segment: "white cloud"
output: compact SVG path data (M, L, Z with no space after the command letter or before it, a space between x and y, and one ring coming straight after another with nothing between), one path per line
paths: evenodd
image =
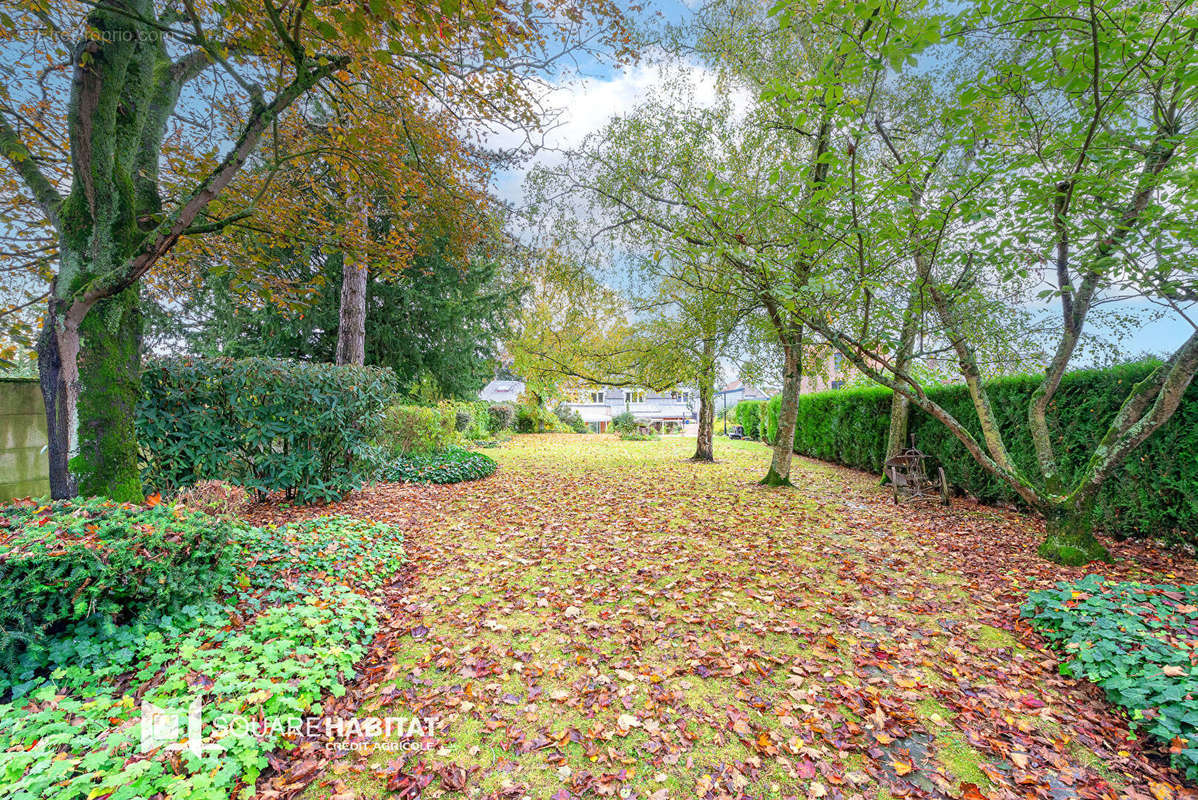
M634 65L608 78L577 78L550 85L542 101L556 121L538 140L539 149L518 168L499 173L495 181L495 189L501 198L518 205L522 205L524 176L535 165L551 165L562 159L562 152L579 146L588 134L600 129L612 119L632 112L637 106L653 97L662 97L662 89L668 85L679 85L686 88L687 103L703 106L713 105L718 99L717 81L713 71L694 63L670 64L653 63ZM507 149L519 148L525 141L524 134L504 131L496 133L488 139L488 146Z

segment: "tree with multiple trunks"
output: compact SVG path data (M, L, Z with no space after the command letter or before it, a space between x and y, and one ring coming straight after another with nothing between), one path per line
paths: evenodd
M881 234L909 252L905 272L891 267L864 275L845 268L826 300L861 304L881 282L917 286L970 393L977 420L959 419L927 397L922 379L878 346L876 332L853 330L811 313L806 321L862 370L947 426L981 465L1045 518L1048 532L1039 553L1069 565L1109 557L1092 531L1092 510L1098 490L1124 458L1171 417L1198 368L1198 327L1191 312L1198 298L1192 227L1198 212L1190 187L1198 142L1198 72L1195 15L1189 4L1057 3L978 3L949 26L961 63L979 63L931 121L946 132L939 142L922 141L882 117L869 120L879 153L900 176L882 189L913 223ZM1053 401L1064 374L1075 361L1088 326L1104 302L1132 297L1170 310L1194 331L1147 378L1132 386L1101 440L1087 453L1058 453ZM1019 464L1011 457L985 382L995 372L981 355L989 329L977 321L997 319L992 307L996 298L1029 306L1049 300L1058 309L1041 382L1029 400L1024 431L1035 447L1035 465ZM954 165L924 181L927 166L954 149L961 154ZM874 323L892 326L898 314L882 315Z
M41 215L22 229L35 238L21 250L35 272L4 273L5 280L39 298L36 278L58 265L45 295L46 310L38 343L39 369L47 413L52 494L59 498L79 491L132 501L141 497L132 414L138 392L139 282L182 238L207 234L254 215L257 204L219 215L209 209L276 129L282 113L315 89L350 96L357 73L367 62L394 70L402 89L451 110L459 119L484 119L528 131L539 124L538 93L531 90L559 54L580 48L629 49L620 11L606 0L509 6L487 0L447 0L437 5L376 0L368 4L247 2L162 4L151 0L69 1L51 6L33 2L8 9L0 29L8 65L0 91L0 153L7 167L0 187L6 208L30 201Z

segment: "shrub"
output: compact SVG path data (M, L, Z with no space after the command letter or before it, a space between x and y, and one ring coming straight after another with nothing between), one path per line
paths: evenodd
M571 430L551 411L539 405L523 404L516 409L516 432L525 433L562 432Z
M661 437L654 433L644 433L637 431L622 431L619 435L620 440L635 441L642 441L657 440Z
M509 431L514 429L516 418L516 409L510 404L499 403L490 405L488 409L489 423L489 429L491 433L497 433L503 431Z
M1171 420L1155 432L1106 480L1098 496L1094 524L1117 536L1161 535L1197 544L1198 520L1198 460L1192 456L1198 449L1198 384L1193 383ZM882 472L889 422L890 390L878 387L816 393L800 397L795 452L878 473ZM1152 363L1134 363L1101 370L1080 370L1065 374L1050 412L1050 428L1066 484L1084 466L1131 387L1151 371ZM908 426L917 446L944 467L950 483L986 502L1019 502L1013 492L982 469L945 425L913 406ZM991 400L1010 455L1020 467L1036 475L1036 459L1026 421L1028 401L1040 379L1031 375L1006 377L987 383ZM949 411L981 440L980 426L967 387L954 385L927 389L929 397ZM776 435L780 397L766 403L766 429L771 442Z
M1171 762L1192 781L1198 780L1198 671L1194 666L1197 655L1193 631L1198 624L1198 586L1153 585L1135 582L1112 582L1091 574L1078 582L1060 584L1053 590L1031 592L1022 613L1055 646L1064 651L1065 660L1059 669L1063 675L1090 680L1103 689L1111 702L1127 711L1133 727L1145 730L1172 753Z
M355 519L332 517L262 529L230 524L232 562L241 571L222 585L218 599L180 608L177 614L120 625L98 614L74 624L39 650L23 652L17 673L0 673L0 696L12 695L12 703L0 703L0 751L6 752L5 769L0 771L0 799L47 797L76 800L97 796L219 798L249 796L270 752L288 745L281 724L258 731L218 724L233 715L258 720L321 715L323 695L342 696L377 629L378 610L365 595L391 579L403 561L401 528ZM184 710L197 691L204 693L201 755L179 758L163 750L141 753L137 727L142 699L164 709Z
M142 373L142 397L137 410L136 427L144 461L143 482L164 494L204 479L224 480L257 492L260 496L280 490L302 502L334 500L369 481L378 467L378 452L372 445L380 430L382 411L394 393L396 381L390 369L306 363L267 359L200 359L180 358L147 362Z
M566 403L562 402L555 407L554 412L560 422L574 433L586 433L589 429L579 413L575 410L569 407Z
M153 507L114 503L103 498L83 501L59 501L38 507L31 503L12 504L0 510L0 583L6 592L0 610L0 660L9 665L24 646L41 644L47 635L61 630L66 624L98 614L118 622L144 618L212 595L214 588L228 571L228 525L211 517L160 504Z
M613 429L618 433L631 433L636 431L639 426L635 417L631 412L625 411L613 417L610 424Z
M745 436L754 439L761 438L761 413L763 405L762 401L745 400L738 403L735 408L735 417L738 423L743 427Z
M382 440L384 447L391 456L412 455L427 455L444 449L458 442L460 437L456 429L456 413L451 406L422 406L397 403L388 407L384 415Z
M496 461L485 454L454 447L433 455L401 457L389 466L387 473L387 480L415 483L426 483L445 484L484 478L492 474L497 467Z
M454 403L455 413L455 428L467 440L478 440L487 438L491 432L489 408L487 403L483 401L459 401Z

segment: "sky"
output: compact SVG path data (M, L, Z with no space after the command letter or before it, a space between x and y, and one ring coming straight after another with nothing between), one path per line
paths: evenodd
M620 67L591 62L554 82L547 100L550 105L559 110L558 124L544 136L544 148L518 167L501 172L494 178L494 188L499 197L519 208L524 204L524 178L533 166L552 164L561 158L561 151L578 146L587 135L600 129L611 119L628 113L650 97L656 87L660 86L667 67L649 60ZM1130 301L1111 304L1107 309L1140 318L1138 323L1117 330L1101 323L1093 326L1092 332L1099 337L1118 340L1122 356L1165 355L1173 351L1193 333L1192 327L1175 314L1157 319L1146 303ZM706 104L715 99L714 75L697 63L685 67L695 91L695 101ZM668 0L664 2L649 2L644 13L649 17L674 23L685 21L691 10L685 3ZM517 143L513 138L497 135L491 143L498 146L510 146Z

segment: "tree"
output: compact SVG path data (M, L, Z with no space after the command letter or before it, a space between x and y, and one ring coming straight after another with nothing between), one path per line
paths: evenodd
M494 247L459 261L444 243L435 239L422 246L408 268L391 278L372 273L366 286L365 363L392 368L405 391L427 382L439 397L473 399L489 378L498 356L498 347L508 334L518 306L521 288L506 272ZM297 283L316 285L315 294L295 309L270 303L270 297L234 285L235 277L230 271L209 277L200 291L186 297L185 306L172 315L154 315L171 323L182 318L199 318L185 328L170 323L159 339L182 341L189 352L235 357L264 356L313 361L332 361L340 341L340 280L342 272L339 254L317 261L295 258L288 267ZM181 294L172 292L169 301L178 303ZM310 272L321 273L319 282Z
M268 0L261 7L234 2L208 9L138 0L17 6L3 25L8 81L0 89L0 152L5 158L4 206L16 198L36 204L42 218L31 231L53 253L27 248L36 275L56 256L59 266L47 292L47 309L37 350L49 431L52 494L60 498L79 490L133 501L141 497L132 420L138 390L139 282L184 237L206 234L254 214L252 205L224 216L209 214L210 202L225 191L287 108L320 84L332 91L353 81L354 70L368 59L386 64L427 93L430 102L527 130L538 122L538 104L530 86L558 54L596 43L628 51L618 9L603 0L593 0L567 14L555 3L508 7L470 1L445 10L387 0L369 5L307 4L281 7Z
M889 361L869 337L808 314L808 321L866 373L947 425L976 461L1046 519L1047 534L1039 553L1069 565L1110 557L1092 532L1092 510L1097 491L1118 465L1171 416L1198 368L1198 328L1145 379L1131 388L1101 441L1091 453L1057 453L1053 428L1053 400L1065 372L1075 360L1088 321L1102 302L1118 296L1139 296L1175 310L1181 320L1198 297L1193 262L1195 199L1185 188L1194 168L1198 95L1193 12L1186 3L1171 3L1148 10L1111 2L1086 5L1058 0L1047 5L981 3L955 23L962 52L983 53L980 76L962 84L940 117L965 141L971 157L939 190L947 200L928 219L929 238L914 243L914 252L935 255L914 269L972 398L981 437L925 395L919 377ZM1036 464L1030 469L1012 459L987 392L977 321L987 299L1006 293L1024 303L1049 300L1057 305L1055 335L1040 384L1028 405L1025 429L1035 446ZM859 301L869 282L841 277ZM1030 281L1045 286L1038 297L1019 296Z

